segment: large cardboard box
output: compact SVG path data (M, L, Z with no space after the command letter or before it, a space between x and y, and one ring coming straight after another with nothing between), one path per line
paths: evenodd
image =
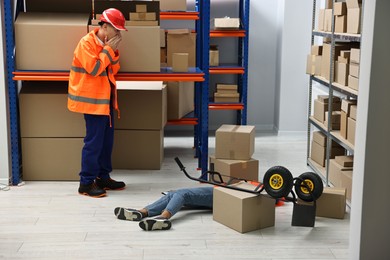
M255 126L245 125L229 125L225 124L220 127L216 130L215 139L215 157L219 159L227 159L250 160L254 152L255 130Z
M324 190L317 202L316 216L321 217L333 218L340 219L344 219L346 206L346 188L338 188L324 187Z
M173 53L189 53L188 62L189 67L196 67L196 33L191 33L191 30L187 29L175 29L167 31L167 63L170 68L172 64Z
M165 11L186 11L187 9L187 4L186 0L159 0L160 4L160 10ZM155 1L157 0L153 0Z
M87 34L88 30L89 14L69 13L37 13L39 12L30 13L20 12L15 23L16 68L19 70L58 70L69 71L73 57L73 53L78 43L83 36Z
M120 60L120 72L160 72L160 26L125 26L129 30L126 32L122 32L122 41L119 46Z
M348 8L347 23L347 33L358 34L360 33L360 26L361 12L361 8Z
M20 125L21 137L85 137L85 123L83 114L71 112L67 109L68 91L67 82L34 82L24 81L19 97L20 121Z
M194 110L194 82L168 82L167 85L167 115L168 120L176 120L180 119L186 115Z
M22 138L22 164L23 180L28 181L75 181L79 180L79 174L81 167L81 153L83 146L83 138L46 138Z
M165 85L160 89L145 89L143 90L139 89L125 90L118 90L118 101L121 114L120 118L114 117L114 125L115 129L132 129L155 130L163 129L167 121L167 89Z
M268 196L251 194L252 193L238 191L221 187L214 188L213 199L213 220L214 220L241 233L244 233L268 227L274 226L275 222L275 199L273 199ZM254 190L254 186L247 183L241 183L236 186L243 188Z
M248 180L254 181L258 181L259 165L259 161L255 159L251 158L250 160L236 160L220 159L216 159L215 156L210 156L210 169L221 174L224 182L228 182L230 179L230 177Z
M114 135L114 144L112 158L112 164L114 169L130 169L153 170L160 170L164 156L164 145L163 130L117 130L116 128Z

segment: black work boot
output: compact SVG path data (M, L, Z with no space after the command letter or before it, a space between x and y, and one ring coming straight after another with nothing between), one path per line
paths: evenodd
M110 178L106 179L97 178L96 181L97 186L101 188L101 189L108 190L122 190L126 186L124 182L118 181L116 181Z
M97 185L94 181L93 183L86 185L80 184L79 188L78 190L79 194L97 198L101 197L106 196L106 191L97 186Z

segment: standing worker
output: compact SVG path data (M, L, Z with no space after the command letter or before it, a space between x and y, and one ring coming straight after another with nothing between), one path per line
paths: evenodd
M99 24L101 26L92 31L82 38L75 49L71 70L70 71L68 93L68 109L74 112L83 113L86 125L86 135L84 139L84 146L82 150L82 157L80 177L80 185L78 191L80 194L94 197L102 197L106 195L106 190L119 190L124 189L126 183L116 181L110 178L110 173L112 170L112 165L111 160L114 136L113 113L114 108L119 113L117 101L117 97L116 82L114 76L120 68L118 46L121 40L121 31L128 31L125 27L125 19L122 13L118 9L111 8L103 11Z

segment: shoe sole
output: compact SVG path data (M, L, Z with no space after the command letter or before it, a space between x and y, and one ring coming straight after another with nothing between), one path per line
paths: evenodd
M116 191L120 190L124 190L126 188L124 187L115 189L107 188L109 187L105 187L101 189L108 190L118 190Z
M146 231L159 230L167 230L171 228L171 222L167 220L160 221L153 219L149 219L139 222L140 229L141 228Z
M100 198L106 196L107 194L106 193L98 195L93 196L87 193L83 192L79 192L80 195L84 195L90 197L96 198Z
M140 215L135 212L129 211L124 208L118 207L114 209L114 212L118 219L132 221L139 221L142 219L142 215Z

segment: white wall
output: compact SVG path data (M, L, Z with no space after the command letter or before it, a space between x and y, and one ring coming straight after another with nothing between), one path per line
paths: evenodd
M281 132L288 131L306 131L307 127L308 90L309 78L305 73L306 69L306 54L310 54L310 46L313 3L311 0L291 1L279 0L279 12L278 29L279 33L278 42L278 65L276 69L277 77L275 108L275 128Z
M390 93L389 82L390 68L389 64L390 56L389 46L390 38L390 31L388 27L390 23L390 2L386 0L366 0L364 4L364 11L362 31L361 53L358 107L357 114L356 141L355 148L350 229L350 244L349 259L390 259L389 241L390 233L390 208L388 199L390 183L390 174L388 163L390 156L390 124L389 117L385 115L390 111Z
M8 93L6 81L6 74L4 65L5 59L5 47L4 24L3 20L4 18L3 9L4 1L1 1L0 8L0 19L1 23L0 46L0 183L8 185L10 177L10 149L8 129L9 129L8 110Z

